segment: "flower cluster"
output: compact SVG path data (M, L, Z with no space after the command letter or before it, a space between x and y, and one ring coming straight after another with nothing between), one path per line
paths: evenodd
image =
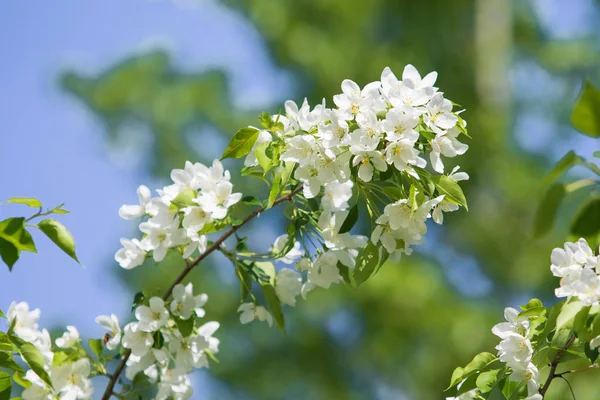
M27 400L52 400L56 398L65 399L90 399L93 393L93 388L90 379L91 368L90 359L85 356L81 346L79 333L74 326L68 326L66 332L54 341L59 350L52 350L52 340L48 331L38 329L39 309L31 310L26 302L13 302L10 306L7 313L8 322L12 329L12 333L24 341L33 344L42 355L44 363L38 371L41 375L43 370L52 381L52 387L32 369L28 370L24 378L32 384L22 392L22 399Z
M193 390L188 375L194 368L208 367L208 359L218 352L219 340L212 336L220 326L218 322L211 321L196 327L194 322L205 315L204 307L208 297L204 294L194 296L192 283L190 283L185 286L181 284L174 286L173 299L168 305L159 297L150 297L148 305L139 305L135 311L136 321L124 326L122 340L122 346L132 352L127 362L126 377L131 380L139 373L143 373L150 382L157 385L158 391L156 398L160 400L173 399L178 400L191 398ZM106 327L114 333L118 326L110 325Z
M565 297L578 297L582 305L591 306L599 304L600 300L600 263L600 257L594 254L586 240L582 238L574 243L570 242L566 242L563 248L556 248L552 251L551 258L551 270L553 275L560 278L560 287L555 290L556 296L560 298Z
M496 325L492 328L492 332L502 340L497 347L499 360L505 363L511 370L509 378L512 382L526 382L528 396L525 400L541 400L542 396L538 392L540 384L540 374L538 369L532 362L533 350L531 342L529 338L530 331L528 317L519 317L519 312L513 308L507 307L504 311L504 315L506 322L502 322Z
M186 162L184 169L176 169L171 172L171 178L174 183L158 191L158 196L153 198L149 189L145 185L138 188L139 205L123 205L118 214L125 219L149 218L139 224L139 229L144 235L143 239L120 239L123 246L115 255L116 260L124 269L131 269L143 264L148 252L152 252L153 259L158 262L162 261L169 249L178 248L183 249L183 257L187 258L197 251L201 253L205 251L207 243L206 231L210 227L226 218L229 208L240 201L242 193L234 193L229 171L224 170L222 163L216 159L210 167L197 163Z

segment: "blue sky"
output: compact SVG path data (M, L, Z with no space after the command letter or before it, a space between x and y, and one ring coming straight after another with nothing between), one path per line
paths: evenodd
M111 257L119 247L118 238L131 233L132 225L118 217L117 211L121 204L135 202L135 187L148 180L135 164L112 156L103 140L98 121L80 104L59 89L56 77L63 68L70 67L93 74L130 54L157 45L171 49L177 63L185 69L194 70L217 66L225 68L231 75L235 103L255 109L288 96L291 81L271 64L259 35L251 25L224 7L211 3L204 3L197 8L179 7L170 2L154 2L142 0L105 0L101 2L74 0L62 0L59 7L52 1L9 1L0 2L0 46L3 56L0 78L0 198L36 196L48 207L64 202L72 214L59 217L75 236L79 256L85 267L81 267L64 255L39 232L34 233L40 255L24 253L11 274L4 266L0 269L0 308L6 310L13 300L25 301L42 310L41 326L76 324L84 335L98 336L102 330L93 323L94 315L113 313L125 316L131 301L129 292L123 291L108 269L118 267ZM24 206L1 205L0 219L32 212Z

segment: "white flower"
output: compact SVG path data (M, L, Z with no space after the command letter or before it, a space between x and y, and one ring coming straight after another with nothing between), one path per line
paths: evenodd
M443 132L455 126L458 121L458 117L452 113L452 104L449 100L445 99L441 93L435 93L426 107L427 111L424 115L424 122L432 131L438 134L443 134Z
M60 399L90 399L93 393L93 387L89 378L90 371L90 363L88 358L83 358L74 362L57 366L53 366L51 374L54 387L61 394Z
M155 349L151 349L152 351L145 352L143 356L137 356L132 353L128 359L126 363L127 367L125 373L127 379L132 380L138 373L143 371L149 377L151 377L151 381L154 381L154 377L156 372L156 364L158 361L154 354L158 354L165 353L161 350Z
M67 326L67 331L63 333L63 335L59 338L57 338L55 342L57 346L64 349L71 348L80 341L80 336L78 331L75 326Z
M296 162L300 166L312 165L317 152L317 144L313 135L301 135L295 136L285 141L286 147L281 156L281 160L289 162Z
M39 331L36 338L32 343L39 349L42 354L44 358L46 363L50 365L52 362L54 355L52 351L52 340L49 333L47 329L43 329L40 333Z
M343 93L333 96L334 103L339 107L338 113L339 117L345 120L352 120L357 115L366 111L372 111L376 112L385 110L385 104L379 92L380 82L373 82L368 84L361 90L359 86L353 81L347 79L342 82L341 86Z
M540 375L539 371L535 365L530 362L528 362L523 365L515 364L517 365L510 365L513 371L509 377L510 381L523 382L527 383L528 392L528 396L534 396L537 394L540 384Z
M28 370L25 375L25 379L30 382L31 382L31 386L23 390L22 395L21 394L23 400L53 400L56 398L53 392L43 380L32 370Z
M151 193L148 187L142 185L138 187L137 192L139 201L139 205L123 205L119 210L119 216L122 218L127 220L136 219L146 215L147 212L146 207L150 204L151 200Z
M461 168L459 166L455 166L457 167L454 167L450 174L447 176L457 182L465 180L469 180L469 176L467 173L463 172L459 172L457 171Z
M600 336L597 336L591 340L589 344L591 349L594 349L600 347Z
M523 317L519 318L519 312L515 309L510 307L506 307L504 311L504 316L507 322L502 322L495 325L492 329L492 333L497 336L503 339L513 334L517 334L523 336L527 336L529 327L529 322L527 317Z
M110 332L107 335L108 340L105 340L105 345L108 350L113 350L118 347L121 339L121 330L117 316L113 314L109 315L111 316L103 315L96 317L95 321L104 328Z
M277 259L286 264L294 264L296 261L298 259L304 255L304 250L302 250L300 242L296 241L295 240L293 248L289 250L286 254ZM276 255L280 255L285 248L289 238L288 234L283 234L276 238L272 247L271 252Z
M197 250L201 255L205 252L207 248L208 239L206 235L200 235L196 232L192 231L188 231L188 238L190 241L186 246L185 250L183 254L183 258L185 259L189 257Z
M443 222L443 212L453 212L458 210L460 206L445 199L434 207L432 214L433 221L441 225Z
M195 201L206 211L211 213L214 219L222 219L226 217L229 208L240 201L242 197L242 193L232 193L233 185L228 181L220 181L214 185L214 188L210 190L202 190Z
M243 325L251 322L256 319L260 321L266 321L271 328L273 324L273 317L263 306L257 305L254 303L244 303L239 306L237 311L241 312L240 317L240 321Z
M464 393L456 397L446 397L446 400L472 400L477 398L477 388L472 390Z
M339 272L337 265L339 259L331 252L327 252L318 256L308 272L308 282L313 285L327 289L333 284L341 282L343 279Z
M152 297L149 301L149 306L142 305L136 308L135 315L139 322L138 327L139 330L147 332L153 332L158 330L165 325L169 317L169 313L165 306L164 301L158 297Z
M574 293L579 299L584 306L592 306L598 304L600 299L600 278L593 269L586 267L582 269L580 279L574 285Z
M147 251L153 251L153 258L157 263L163 260L169 248L182 244L185 237L185 230L179 228L179 218L173 218L169 215L165 214L160 214L151 218L146 222L142 222L139 226L140 231L147 235L141 240L141 246Z
M146 258L146 251L142 247L141 242L137 239L127 239L123 238L120 240L123 248L119 249L115 255L115 259L123 269L132 269L138 266L142 265Z
M468 145L459 142L456 138L460 133L457 129L451 129L448 131L437 135L431 142L432 149L430 155L430 159L433 169L439 173L444 173L444 166L440 155L451 158L464 154L468 149Z
M8 319L9 326L14 323L14 333L26 341L34 341L38 335L38 326L37 322L40 316L41 310L37 309L30 311L28 303L24 302L17 303L12 302L6 314Z
M518 334L508 334L500 343L497 347L499 359L511 367L517 366L521 364L527 364L531 361L531 357L533 353L532 345L528 339Z
M348 123L337 116L333 116L331 121L327 124L320 123L318 127L319 134L323 142L323 146L328 149L331 148L348 145L350 140Z
M169 399L178 400L185 400L191 398L193 394L193 390L189 378L186 374L186 371L178 368L172 369L165 368L161 372L161 379L158 385L158 392L155 398L157 400L165 400Z
M349 180L343 183L341 183L336 181L329 183L325 186L324 194L321 201L321 205L324 210L335 211L344 211L349 207L348 202L352 196L353 181Z
M419 117L416 115L411 107L404 106L402 107L392 108L387 114L382 126L386 133L387 140L392 141L396 141L404 139L408 139L413 143L417 141L420 135L413 129L419 124Z
M301 259L295 264L295 269L299 271L308 271L312 266L312 261L307 257L305 257Z
M386 160L388 164L392 164L400 171L405 171L417 178L419 177L413 170L412 165L422 168L426 167L426 161L419 156L419 151L413 147L415 142L408 138L394 142L391 142L385 149Z
M322 230L322 234L325 244L328 249L336 250L362 248L367 244L367 238L359 235L352 235L348 232L340 234L339 231L343 224L349 213L348 211L340 211L332 213L326 210L320 215L318 222L318 227Z
M122 341L123 347L130 349L133 355L140 357L144 356L154 344L154 340L152 334L144 331L139 328L139 323L128 323L124 328L124 333Z
M353 166L361 165L358 170L358 176L361 180L365 182L371 182L375 168L380 171L386 171L388 167L383 156L381 152L377 151L364 151L356 154L352 162Z
M211 213L206 211L201 207L189 206L191 207L186 207L180 210L184 212L184 216L182 221L182 225L188 232L191 231L197 232L201 230L206 224L211 222L212 218Z
M282 303L292 306L296 306L296 297L300 294L302 286L302 278L299 273L289 268L282 268L277 274L275 280L275 291L277 296Z
M350 152L353 154L357 154L366 151L376 150L382 138L382 123L378 119L375 113L370 110L368 110L357 117L356 121L359 128L354 130L350 135Z
M419 72L410 64L405 67L403 72L402 81L399 81L388 67L383 70L381 78L382 87L382 91L384 95L391 104L395 106L408 105L408 106L417 107L425 105L431 98L437 89L433 87L437 77L437 72L430 72L425 78L421 79Z
M191 282L186 285L178 284L173 288L173 300L170 305L170 309L172 314L179 317L184 320L189 319L194 313L199 317L203 317L205 314L203 307L206 303L209 297L205 294L201 294L197 296L193 296L193 286Z

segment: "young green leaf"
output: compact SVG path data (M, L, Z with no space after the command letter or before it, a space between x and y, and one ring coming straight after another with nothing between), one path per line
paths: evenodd
M467 201L461 188L457 182L450 178L444 175L432 177L432 180L440 193L445 195L448 200L452 200L458 204L464 206L468 211Z
M197 196L197 192L191 189L189 189L180 193L172 200L172 204L174 205L179 209L191 206L197 206L198 204L193 201Z
M376 269L379 262L379 251L377 247L369 240L366 247L360 251L356 261L356 265L354 269L354 273L353 277L356 285L358 287L370 277Z
M451 377L451 382L447 390L476 373L485 371L488 367L498 359L495 355L487 352L482 352L475 356L471 362L462 368L460 367L456 368Z
M350 210L346 218L340 228L338 232L340 234L342 234L348 232L353 228L356 223L358 219L359 213L358 204L355 204Z
M11 243L0 237L0 256L6 265L7 265L10 271L20 256L20 250L18 249Z
M37 253L36 247L30 234L25 228L25 218L21 217L17 218L9 218L0 222L0 237L13 245L18 251L27 251Z
M558 208L566 193L565 185L557 183L551 186L545 194L541 201L537 210L534 222L534 234L539 237L550 231L554 223L556 213Z
M269 171L273 166L273 162L272 151L270 142L265 142L257 145L254 151L257 160L259 164L265 172Z
M103 352L104 348L102 340L98 339L89 339L88 342L89 346L92 351L97 357L99 359L101 356Z
M244 196L241 201L246 204L251 205L256 205L260 206L262 205L260 201L256 197L252 196Z
M571 233L579 237L592 237L600 232L600 197L595 197L589 201L580 209L571 227Z
M76 261L79 262L79 261L76 255L74 238L64 225L53 219L45 219L38 223L37 227L51 239L59 248Z
M0 309L0 318L7 319L7 318L3 311Z
M45 360L38 348L32 344L14 335L9 336L10 341L14 344L22 358L37 375L46 383L50 386L52 386L52 382L48 374L44 368Z
M580 132L589 136L596 137L600 137L600 92L594 87L590 81L586 79L584 82L577 101L575 104L571 114L571 123Z
M274 318L277 325L280 329L285 331L285 323L284 316L282 310L280 301L277 295L273 286L269 284L263 284L261 287L268 307L270 311Z
M11 377L8 373L0 371L0 400L9 400L10 398L12 387L12 382Z
M571 150L562 157L555 165L552 171L545 176L542 181L542 185L544 186L552 183L565 172L569 169L575 165L581 164L584 160L573 151Z
M4 203L6 203L21 204L26 205L32 208L41 208L42 204L38 199L34 198L11 198Z
M222 155L221 160L228 158L240 158L245 156L251 151L253 146L257 139L260 131L254 128L248 127L241 129L234 135L229 144L227 148Z
M0 352L0 368L5 368L13 370L13 371L17 371L24 372L23 368L15 362L13 355L7 352Z
M194 318L190 318L186 320L183 320L179 318L176 318L175 321L178 328L183 337L187 337L193 332L194 326Z

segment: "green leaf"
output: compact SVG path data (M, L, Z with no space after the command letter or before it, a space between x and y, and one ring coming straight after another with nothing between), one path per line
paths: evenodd
M44 368L44 359L40 351L32 344L14 335L10 335L9 338L12 343L16 346L20 355L27 364L42 380L52 387L52 382L49 375L47 373Z
M599 353L599 348L595 348L592 350L589 344L590 343L585 343L584 348L584 352L589 361L593 364L597 360Z
M560 313L557 317L556 324L556 332L564 328L569 329L573 327L574 319L578 312L582 309L582 304L578 301L571 301L563 306Z
M228 158L240 158L247 155L251 151L253 146L257 139L260 131L254 128L247 127L241 129L234 135L229 144L227 148L222 155L221 160Z
M350 271L348 267L340 262L339 263L338 261L337 266L339 273L342 277L345 283L350 284L351 284L350 273Z
M557 210L566 193L565 185L556 183L549 188L542 199L537 210L534 222L534 234L538 237L543 235L550 231L553 226Z
M599 158L600 158L600 151L595 151L593 154L594 157Z
M281 304L273 286L269 284L263 284L261 287L268 307L275 320L276 324L281 330L285 331L285 324L284 315L282 311Z
M440 193L445 195L447 199L465 207L468 211L467 201L461 188L457 182L445 175L432 177L432 180Z
M252 286L252 279L250 275L247 270L243 268L238 265L236 268L236 274L240 282L241 301L244 302L246 298L250 295Z
M61 204L49 211L52 213L57 214L67 214L70 212L67 210L63 209L64 203Z
M273 166L273 154L271 146L271 142L265 142L257 145L254 151L258 162L265 172L269 171Z
M16 371L24 372L23 368L16 363L14 359L12 354L5 352L0 352L0 368L7 368Z
M472 361L464 367L459 367L455 369L453 373L451 378L451 382L447 390L476 373L479 372L485 371L491 364L497 360L496 356L490 353L486 352L482 352L474 357Z
M164 346L165 340L163 335L160 331L156 331L153 336L153 338L154 342L152 347L156 349L160 349ZM185 337L190 335L193 331L194 323L194 319L189 317L188 321L191 321L191 330L189 334L184 336ZM178 327L179 329L179 324Z
M556 164L551 172L546 175L542 181L542 185L547 185L553 182L565 172L573 166L582 163L584 160L571 150L562 157Z
M355 204L350 210L346 218L340 228L338 232L340 234L342 234L348 232L353 228L356 223L358 219L359 213L358 204Z
M595 197L589 201L580 209L571 227L571 233L579 237L592 237L600 232L600 197Z
M76 261L79 262L79 261L76 255L74 238L64 225L53 219L44 219L36 226L62 250L68 255Z
M25 228L25 218L21 217L17 218L9 218L0 222L0 238L1 238L9 242L20 251L27 251L37 253L32 237Z
M134 296L134 301L133 299L132 307L131 311L133 312L139 305L142 305L145 300L145 296L143 292L137 292Z
M593 137L600 137L600 92L592 85L590 81L586 79L583 84L579 97L575 104L571 114L571 123L580 132Z
M483 372L477 377L476 382L477 387L481 393L487 393L491 391L495 384L497 376L501 369L496 369Z
M516 390L519 388L520 382L515 382L511 381L507 376L502 384L502 389L501 391L505 398L506 399L511 399Z
M104 346L102 340L98 339L88 339L88 344L93 353L97 356L99 360L104 350Z
M366 247L360 251L356 261L356 265L354 271L354 280L357 287L368 279L373 273L377 267L379 260L379 251L377 247L369 240Z
M275 274L276 276L275 269L273 263L269 262L254 262L254 269L255 275L259 277L259 283L262 285L266 284L269 285L275 285Z
M20 256L20 251L11 243L0 237L0 256L6 265L7 265L10 271L12 268Z
M25 379L25 373L19 372L15 372L15 374L13 374L13 379L16 383L24 388L29 388L32 384L29 380Z
M175 321L178 328L183 337L187 337L193 332L194 326L194 318L188 318L187 320L183 320L179 318L176 318Z
M7 334L3 332L0 332L0 351L12 352L16 350L14 346L10 340Z
M256 197L252 196L244 196L241 201L246 204L251 205L256 205L261 206L262 204Z
M525 305L524 306L520 306L521 310L524 312L532 310L536 310L545 309L542 302L538 299L537 298L533 298Z
M10 398L12 387L12 382L11 377L8 373L0 371L0 400L9 400Z
M273 122L271 118L267 112L261 112L263 113L259 114L259 121L262 126L266 129L268 129L272 126Z
M198 204L193 201L197 196L197 192L191 189L188 189L178 194L172 201L172 204L176 206L178 210L179 209L191 206L197 206Z
M4 203L8 203L21 204L26 205L32 208L41 208L42 204L38 199L34 198L12 198L8 200Z
M3 311L0 309L0 318L7 319L7 318Z

